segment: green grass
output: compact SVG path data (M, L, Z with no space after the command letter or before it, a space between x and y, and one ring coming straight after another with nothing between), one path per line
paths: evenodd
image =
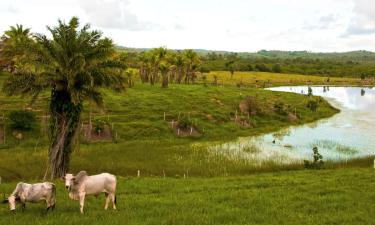
M93 172L108 171L123 175L135 175L139 169L143 174L156 176L165 173L169 176L182 176L187 173L197 176L213 176L246 174L260 169L245 160L231 160L221 156L211 156L207 151L207 146L220 142L233 140L240 136L250 136L278 130L284 127L306 123L334 115L338 111L322 100L317 112L313 112L306 107L308 97L291 93L272 92L267 90L246 88L194 85L172 85L167 89L162 89L159 85L153 86L137 83L135 87L120 93L109 91L104 91L105 106L103 110L94 108L94 117L103 119L112 124L117 135L116 143L86 143L82 141L79 147L72 156L71 169L75 171L83 169ZM30 107L39 115L39 124L32 132L24 132L24 140L18 141L12 135L12 130L7 126L6 144L0 144L0 174L5 179L33 178L37 179L43 177L47 162L48 137L47 124L41 123L41 116L46 114L48 102L48 93L44 93L31 107L29 98L9 97L0 94L1 113L7 114L11 110ZM239 104L246 96L252 96L258 98L259 106L266 111L251 117L252 127L243 128L233 120ZM168 122L177 119L179 114L189 115L201 133L199 137L180 138L175 135L170 128ZM296 110L299 119L295 121L289 120L287 115L281 115L273 110L273 105L280 102L289 105L294 114ZM86 103L82 121L87 123L89 107ZM267 167L274 167L270 170L275 170L286 167L270 163ZM285 169L300 168L302 165L289 165ZM101 163L92 163L99 159ZM247 116L242 115L243 119L247 120ZM163 120L166 112L166 121Z
M44 204L27 205L25 212L18 211L14 214L9 213L7 205L0 205L0 224L85 224L89 225L98 224L172 224L176 225L197 224L254 224L277 225L281 224L296 225L304 224L308 225L331 224L349 225L374 224L375 206L375 183L373 169L356 169L352 168L339 170L303 171L264 173L250 176L233 177L176 179L172 178L123 178L119 179L117 195L118 199L118 211L104 211L104 196L87 198L85 215L80 215L78 202L69 199L61 181L56 181L58 188L57 206L54 212L47 214L43 214ZM10 193L14 187L16 183L7 183L0 186L0 192Z
M326 76L301 75L295 74L283 74L264 72L236 72L232 78L229 72L225 71L215 71L205 75L207 78L207 83L212 83L214 79L214 75L218 77L218 83L222 85L231 85L233 86L241 84L243 86L262 88L266 87L279 86L311 85L331 85L350 86L375 85L375 80L373 79L361 80L360 78L340 77L330 77L328 82L328 77Z

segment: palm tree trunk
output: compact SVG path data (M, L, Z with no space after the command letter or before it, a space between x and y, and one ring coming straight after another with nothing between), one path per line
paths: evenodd
M168 88L168 79L167 72L163 72L162 75L162 88Z
M82 103L72 104L70 95L65 91L57 91L54 89L52 90L50 106L51 116L50 126L51 132L51 145L49 151L49 161L51 173L51 179L61 177L65 175L69 168L70 157L73 147L73 140L77 131L79 126L80 116L82 109Z
M182 68L179 68L178 71L177 83L180 84L182 80L183 75Z

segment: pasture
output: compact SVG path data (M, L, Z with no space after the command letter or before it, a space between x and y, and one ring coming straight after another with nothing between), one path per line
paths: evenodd
M303 124L334 115L338 111L332 107L325 101L320 99L318 111L314 112L307 108L308 97L296 94L275 92L251 88L240 88L232 86L172 85L167 89L147 84L136 83L135 87L129 88L124 92L120 93L109 91L104 91L105 105L103 109L92 107L94 119L100 119L112 126L115 137L114 142L89 142L81 139L80 144L73 154L71 163L73 172L83 168L91 173L106 171L126 176L131 175L136 175L139 169L143 175L151 175L182 176L187 173L193 176L211 176L247 174L252 171L282 169L286 166L271 163L261 168L256 168L250 163L243 160L231 160L221 155L213 156L207 153L207 146L224 141L233 140L241 136L249 136L278 130L286 126ZM18 140L13 136L11 128L7 126L8 121L3 121L6 129L6 144L0 144L0 173L4 180L17 180L23 178L42 179L47 163L48 133L48 122L45 118L48 102L48 93L44 93L33 105L29 105L31 99L19 97L8 97L0 93L1 114L5 115L11 110L27 108L37 113L38 121L33 130L23 133L23 140ZM190 116L200 136L180 137L173 132L170 121L178 121L179 116ZM240 115L239 104L248 96L252 96L257 99L257 107L266 112L254 116ZM297 114L298 120L290 120L288 114L281 114L274 111L274 104L281 104L289 107L292 112ZM246 121L250 120L252 126L244 127L234 121L236 113L241 120ZM85 109L82 119L82 123L88 124L89 105L85 105ZM303 165L289 165L285 169L301 168ZM102 162L98 164L94 163L98 158Z
M224 85L251 87L262 88L266 87L283 86L308 85L325 85L354 86L375 85L375 79L370 78L363 80L357 77L341 77L319 76L310 75L290 74L284 74L265 72L235 72L232 77L229 72L225 71L214 71L207 74L206 75L208 83L215 81L214 77L216 76L219 84Z
M119 179L117 196L118 200L118 211L104 211L104 196L87 198L84 215L79 214L79 204L69 199L61 181L57 180L58 187L56 208L54 212L45 214L43 204L28 205L24 212L18 211L14 214L10 213L7 205L0 205L0 224L33 224L37 225L56 224L127 224L131 225L138 224L200 224L256 224L273 225L284 224L297 225L304 224L309 225L332 224L349 225L374 224L375 204L375 184L373 169L350 168L337 170L279 172L256 174L249 176L206 178L191 178L185 179L148 177L144 178L136 178L126 177ZM0 192L9 193L14 188L15 182L0 185Z

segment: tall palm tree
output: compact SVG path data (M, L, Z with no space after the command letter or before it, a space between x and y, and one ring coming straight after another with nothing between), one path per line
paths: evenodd
M46 90L51 91L50 110L51 144L49 150L49 158L51 177L55 178L65 174L69 167L70 157L73 147L73 140L77 132L84 101L89 100L100 106L103 102L100 87L119 89L123 89L123 72L126 67L123 61L123 56L115 54L115 48L113 42L107 38L102 38L102 33L98 31L90 31L90 26L86 25L80 28L78 18L74 17L67 23L60 21L56 27L47 27L52 36L51 40L44 35L39 34L30 39L32 43L22 53L28 56L23 66L4 83L4 91L10 95L28 94L36 98L41 91Z

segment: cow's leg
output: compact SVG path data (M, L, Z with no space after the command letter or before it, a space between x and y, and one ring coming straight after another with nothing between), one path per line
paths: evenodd
M84 211L83 212L84 207L85 195L85 193L80 193L79 196L80 208L80 212L83 213Z
M26 207L26 203L24 202L22 202L22 211L24 211Z
M105 210L109 209L108 208L109 203L110 199L110 196L106 191L105 195L105 199L106 197L105 202Z
M51 198L49 197L46 198L47 212L48 212L51 207L50 201L51 203Z
M116 197L115 193L111 193L110 195L112 202L114 211L115 209L116 211Z

